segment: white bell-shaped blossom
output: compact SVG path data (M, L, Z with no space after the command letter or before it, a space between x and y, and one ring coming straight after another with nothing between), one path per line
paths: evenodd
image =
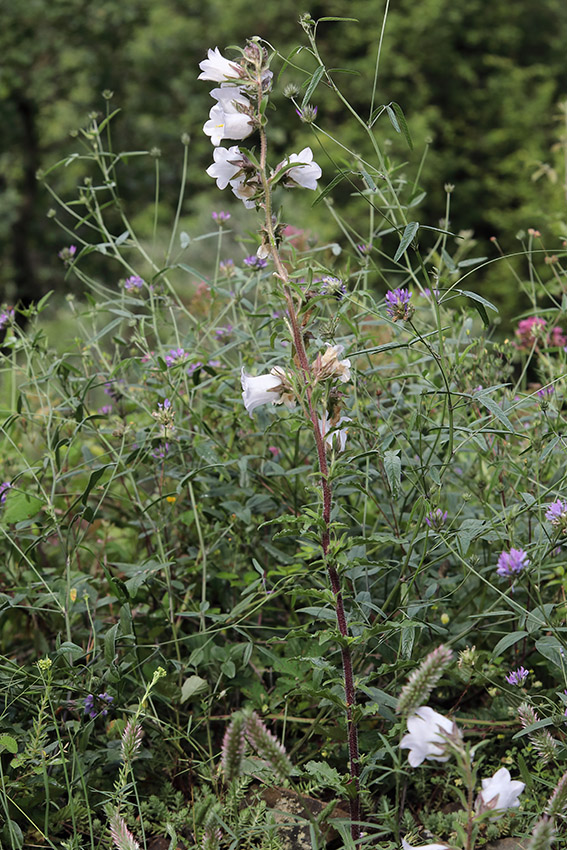
M501 767L493 776L489 778L482 779L482 789L479 795L481 810L492 810L502 812L498 817L502 817L505 810L510 808L514 808L520 806L519 796L525 788L525 783L517 780L512 780L510 773L507 768Z
M233 146L227 149L222 147L216 147L213 151L213 163L205 172L215 180L219 189L225 189L229 183L241 169L240 161L242 157L240 150L237 146Z
M239 104L241 107L250 108L250 103L244 92L244 88L240 86L229 84L222 84L221 86L211 90L210 94L226 111L233 105Z
M322 171L319 165L313 161L313 153L310 147L306 147L298 154L290 154L285 161L278 166L277 170L286 169L286 174L283 183L290 188L298 186L312 190L317 189L317 181L322 175ZM289 165L293 163L301 163L290 168Z
M341 416L335 425L330 424L325 413L324 417L318 419L319 428L327 446L331 449L334 448L340 452L343 452L346 446L348 432L348 428L341 428L342 423L347 423L352 421L350 417Z
M280 367L273 367L269 373L257 376L249 376L242 367L241 375L242 395L245 407L250 416L257 407L267 403L278 404L284 403L289 407L294 407L295 401L287 384L285 371Z
M228 101L215 104L210 111L208 120L204 125L203 130L205 134L211 137L211 143L217 147L223 139L243 139L252 133L254 128L250 117L237 109L235 101Z
M208 50L208 58L199 63L202 72L197 79L208 80L216 82L224 82L231 79L239 78L240 74L240 69L238 65L223 57L218 48Z
M256 206L255 201L250 199L257 193L257 186L245 183L245 178L242 176L230 181L230 185L235 196L241 200L246 208L252 209Z
M454 736L456 731L456 727L453 721L445 717L427 706L421 706L416 711L407 721L408 734L404 735L400 743L400 748L409 748L408 760L411 767L417 767L426 759L434 760L443 762L448 760L449 756L446 752L447 742L443 734Z

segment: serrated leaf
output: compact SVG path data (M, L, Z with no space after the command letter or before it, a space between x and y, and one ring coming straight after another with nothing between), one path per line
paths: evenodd
M409 222L405 228L399 245L394 257L394 261L397 262L415 238L420 226L419 222Z
M197 675L192 675L184 681L181 690L181 695L180 702L183 703L199 695L209 688L206 680Z
M384 467L388 481L393 497L397 499L401 491L401 459L399 456L399 450L389 450L384 453Z
M18 750L18 745L16 739L9 735L5 733L0 734L0 752L5 750L12 754L16 754Z

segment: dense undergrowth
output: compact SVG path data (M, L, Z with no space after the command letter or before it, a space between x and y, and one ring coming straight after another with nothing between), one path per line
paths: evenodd
M70 336L63 341L46 317L50 299L2 315L2 501L0 809L2 847L167 848L399 847L401 840L472 849L501 836L527 836L537 825L533 848L551 846L550 829L560 830L566 800L547 802L564 772L567 689L565 661L565 367L567 347L565 245L526 231L519 287L529 305L509 339L500 336L491 299L472 290L475 272L486 260L467 236L417 222L420 187L380 150L380 123L366 128L376 156L370 163L346 149L335 180L321 181L306 150L269 170L264 98L270 83L262 83L250 128L261 141L234 154L233 186L250 207L247 229L232 228L229 214L214 212L210 233L188 234L175 221L165 245L156 225L153 237L138 239L120 195L120 175L128 154L112 153L111 115L84 128L80 155L92 173L52 217L69 230L61 263L84 284L84 300L69 299L63 310ZM439 736L419 765L398 743L428 699L435 711L456 721L451 740ZM343 233L342 243L322 244L309 229L309 204L294 201L293 227L285 216L289 188L303 192L306 173ZM303 20L313 67L295 101L307 120L316 81L336 85L317 55L314 22ZM369 211L365 232L357 232L332 208L332 189L341 180ZM246 98L267 75L268 54L254 41L240 55ZM479 783L504 768L526 788L500 803ZM410 134L398 105L375 106L401 135ZM210 275L195 270L191 252L210 256ZM503 277L517 273L503 255L496 259ZM410 673L410 700L398 697ZM348 114L347 94L334 89Z

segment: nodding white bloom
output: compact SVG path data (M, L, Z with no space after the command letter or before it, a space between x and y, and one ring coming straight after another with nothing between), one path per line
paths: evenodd
M242 395L246 409L251 416L256 407L269 403L276 404L284 403L289 407L295 406L295 401L287 384L285 371L280 367L273 367L269 373L255 377L246 374L243 367L241 374Z
M496 820L504 815L504 810L520 806L519 796L525 788L525 783L515 780L511 780L511 775L507 768L502 767L490 778L482 779L482 788L477 801L481 812L493 810L500 812L497 817L491 819Z
M342 383L350 380L351 376L350 368L351 364L350 359L338 360L344 349L344 345L332 345L326 342L327 348L323 355L318 355L312 366L315 377L320 380L332 377L338 377Z
M211 143L217 147L223 139L243 139L252 133L254 128L250 117L238 110L235 101L227 101L227 102L215 104L210 111L209 116L209 120L204 124L203 129L204 133L211 137Z
M289 188L293 188L299 186L312 190L317 189L317 181L322 175L322 171L319 165L313 161L313 153L310 147L306 147L298 154L291 154L281 163L276 167L276 173L283 169L287 172L282 182ZM300 164L289 168L290 163L302 163Z
M416 711L407 721L408 734L403 737L400 743L400 748L409 748L408 760L411 767L417 767L426 759L446 762L450 757L446 753L447 743L446 736L460 736L455 723L427 706L420 706Z
M244 92L244 87L231 84L224 83L219 87L211 90L210 95L225 109L230 108L232 104L238 104L246 109L250 108L250 103Z
M352 422L352 418L341 416L335 424L331 424L327 418L327 413L322 418L318 419L318 424L325 441L326 446L330 449L334 448L340 452L344 451L348 433L348 428L339 428L344 423Z
M242 154L237 146L233 146L227 149L222 147L216 147L213 151L213 163L205 172L216 181L219 189L225 189L235 176L241 169Z
M245 207L250 209L255 208L256 204L251 198L257 194L258 189L258 185L253 183L246 183L244 175L230 181L233 194L242 201Z
M239 78L241 69L239 65L230 61L222 56L218 48L208 50L208 58L198 64L202 72L197 79L208 80L216 82L224 82L228 80Z
M402 846L403 850L449 850L448 845L437 843L432 843L423 845L413 846L408 843L403 837L402 840Z

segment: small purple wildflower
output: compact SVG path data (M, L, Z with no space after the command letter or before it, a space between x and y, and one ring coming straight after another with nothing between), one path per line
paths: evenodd
M230 323L226 325L215 329L215 336L219 339L223 337L231 334L233 330L233 327Z
M448 518L448 511L443 512L441 508L437 508L428 512L425 517L425 521L428 526L435 531L441 530L444 526Z
M536 394L539 398L544 399L548 396L552 395L555 391L555 388L552 386L546 386L538 390Z
M114 700L106 691L97 695L89 694L84 701L84 713L94 720L99 714L104 717L108 714L108 710Z
M527 558L525 550L512 548L509 553L503 551L498 558L497 569L498 576L511 577L520 573L530 562Z
M167 455L169 451L170 446L169 442L165 441L165 442L161 444L158 448L151 452L152 457L157 460L163 460Z
M105 394L117 402L123 398L123 394L120 389L120 385L124 385L124 381L120 380L118 381L112 380L105 383L103 387Z
M298 108L295 110L302 122L307 123L312 123L316 118L318 109L316 105L308 104L303 110Z
M406 321L410 319L414 311L414 307L410 303L412 294L407 288L398 288L386 293L385 300L387 304L386 311L394 322L399 320Z
M15 312L13 308L7 308L0 313L0 330L4 329L5 326L14 320Z
M58 254L58 257L67 265L71 263L77 251L77 247L75 245L71 245L63 248Z
M516 670L512 671L505 677L508 684L513 685L519 686L523 685L529 675L529 671L522 666Z
M7 495L7 491L11 488L10 482L5 481L0 484L0 504L4 504L6 500Z
M214 211L211 215L213 220L218 223L222 223L230 220L231 216L230 212L222 211L217 211L219 212Z
M200 368L204 365L202 361L197 361L194 363L190 364L186 371L189 376L192 376L196 370Z
M144 280L137 275L133 275L124 280L124 289L128 291L141 290L144 285Z
M437 302L440 296L440 291L437 289L426 288L418 294L422 297L429 298L434 297Z
M322 278L320 289L320 293L324 295L331 295L340 301L347 291L346 285L338 277L326 276Z
M168 354L166 354L164 358L166 365L170 368L182 361L186 359L190 355L182 348L178 348L169 350Z
M564 501L559 498L549 506L545 515L546 520L554 526L561 527L567 526L567 501Z
M249 267L253 269L259 270L267 267L268 263L266 259L259 257L255 255L251 255L243 259L244 264Z
M109 415L112 411L112 405L105 405L98 409L98 413L102 415Z
M221 366L221 361L217 359L213 359L209 360L207 365L214 368L217 368Z
M219 269L221 273L228 277L232 276L236 272L234 261L231 259L227 259L220 262L219 265Z
M361 243L356 246L359 253L363 255L367 255L371 252L372 248L373 247L364 243Z

